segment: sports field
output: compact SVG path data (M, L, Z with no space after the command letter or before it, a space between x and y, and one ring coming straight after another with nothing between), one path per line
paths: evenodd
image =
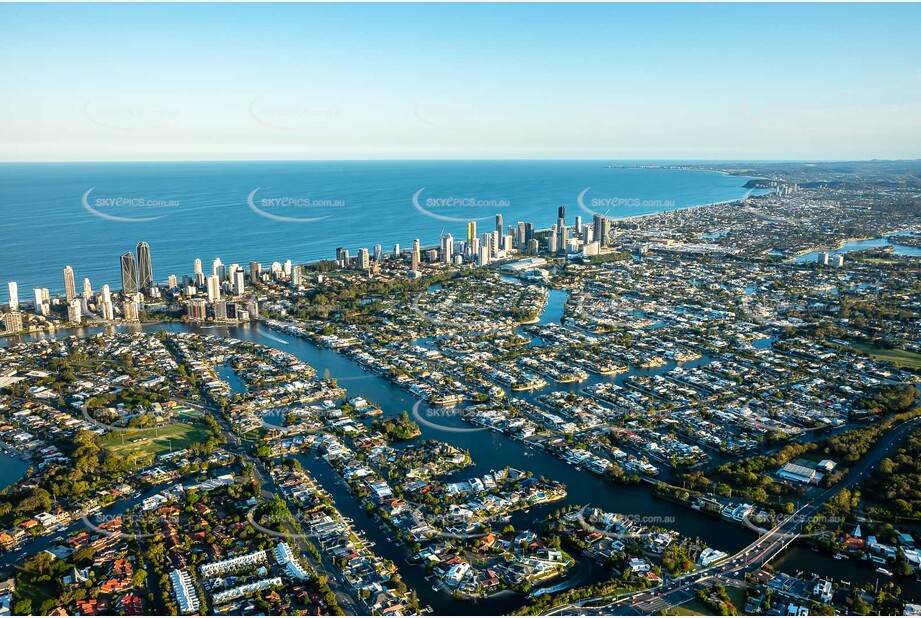
M211 433L209 429L202 425L193 425L185 423L175 423L164 427L110 432L101 439L102 445L107 449L120 455L128 457L138 454L152 453L156 456L169 451L186 448L190 445L207 440Z

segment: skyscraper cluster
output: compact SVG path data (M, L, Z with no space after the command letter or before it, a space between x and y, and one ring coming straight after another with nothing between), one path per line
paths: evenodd
M154 283L150 248L148 243L142 241L136 245L136 255L130 252L123 253L120 259L122 290L126 296L132 296L140 292L149 292L152 288Z
M519 221L505 229L503 214L496 214L494 225L478 234L477 220L466 224L466 240L456 238L450 233L442 233L438 246L423 249L419 238L413 241L411 250L404 253L398 244L394 245L392 259L404 264L408 257L411 276L419 276L423 262L459 265L466 263L484 266L517 253L535 256L543 251L552 256L567 254L597 255L608 243L612 221L597 213L589 225L583 225L581 217L576 215L573 226L567 226L565 207L558 208L556 223L547 230L535 230L531 222ZM204 319L208 310L218 319L247 319L258 315L258 302L251 300L244 306L240 300L249 289L266 283L285 281L296 289L304 284L305 271L290 260L274 262L264 271L260 262L249 262L249 278L239 264L225 265L218 257L211 263L210 274L204 271L201 259L194 259L193 276L183 276L181 289L176 275L169 276L168 288L188 298L188 314L190 319ZM146 297L158 299L162 291L155 283L149 243L140 241L133 252L126 252L119 257L122 295L118 309L114 304L109 286L105 284L95 298L89 279L83 279L82 294L78 294L76 274L71 265L62 268L67 319L72 323L79 323L87 316L98 312L104 320L113 320L119 308L126 320L138 319ZM386 259L381 244L375 244L372 251L360 247L354 259L343 247L337 248L336 259L340 268L357 268L366 272L377 272ZM4 317L4 324L12 327L21 326L19 289L15 281L8 283L9 311ZM53 299L48 288L35 288L34 293L35 313L43 317L51 314L52 303L59 307L60 298Z
M582 216L575 216L572 225L566 225L566 206L559 206L556 221L550 228L537 231L531 222L520 221L505 228L503 216L500 212L495 215L494 225L479 233L477 220L466 222L466 239L458 239L448 232L443 231L436 247L423 250L418 239L414 241L409 257L410 276L418 276L422 262L460 265L466 262L482 266L490 264L493 260L506 258L516 251L520 254L535 256L542 252L552 256L581 254L587 256L597 255L606 245L611 229L611 220L600 214L594 216L591 224L583 225ZM375 245L372 264L367 248L360 248L356 258L352 258L347 249L340 247L336 249L336 262L339 267L373 271L384 259L380 245ZM394 246L393 261L402 262L406 259L398 244Z

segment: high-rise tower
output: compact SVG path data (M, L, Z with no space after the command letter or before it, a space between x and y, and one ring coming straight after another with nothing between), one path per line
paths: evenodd
M150 252L150 248L147 242L143 242L138 243L136 249L137 255L138 285L140 289L150 289L153 285L153 277L151 257Z
M124 295L135 295L138 291L138 283L137 268L134 254L130 252L125 252L120 259L122 287Z
M64 286L66 299L69 304L72 301L76 298L76 293L74 273L73 268L69 265L64 267L63 272Z
M17 282L13 281L8 283L9 295L9 305L11 311L17 311L19 307L18 286Z

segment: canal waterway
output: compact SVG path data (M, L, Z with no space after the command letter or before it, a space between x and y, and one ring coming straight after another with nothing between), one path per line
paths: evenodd
M563 501L538 506L513 516L511 522L518 528L536 525L563 505L591 505L610 511L656 519L664 526L732 554L754 540L755 534L745 527L654 496L647 485L623 486L572 466L536 448L491 431L469 431L473 427L454 417L439 418L439 424L468 431L454 432L422 425L422 438L444 441L469 452L474 465L451 476L461 480L510 466L566 484L567 496ZM349 398L359 395L379 406L386 416L395 416L419 403L417 398L341 354L306 340L273 331L258 323L235 325L194 325L167 323L81 328L57 332L56 338L72 335L83 337L106 331L155 332L160 329L235 338L281 349L312 365L320 376L326 372L348 391ZM325 462L307 453L296 457L332 496L338 509L364 531L376 554L394 561L407 585L417 591L423 606L430 605L438 613L489 615L510 612L525 601L518 594L504 594L476 602L458 601L446 593L433 591L425 569L408 563L409 550L375 519L367 515L358 500ZM795 546L779 559L776 567L789 573L803 571L855 582L875 582L878 575L867 563L853 569L855 561L842 561ZM675 362L651 369L635 369L619 375L605 377L591 374L588 381L577 384L551 384L537 391L513 394L533 402L542 393L558 390L577 390L601 381L621 383L631 375L665 373L675 366ZM540 584L539 588L557 589L602 581L611 575L604 567L581 559L567 577ZM569 293L553 289L538 323L559 323ZM909 594L921 599L921 585L913 580L897 580ZM230 380L235 390L242 390L242 384L227 367L220 367L220 377ZM687 368L705 364L711 360L707 357L681 364ZM11 341L50 337L46 334L34 334Z

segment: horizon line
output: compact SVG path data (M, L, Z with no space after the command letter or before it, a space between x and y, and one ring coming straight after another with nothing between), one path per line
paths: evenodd
M228 159L97 159L41 160L0 160L0 165L17 164L25 164L29 165L42 164L118 163L128 164L135 163L240 163L325 162L569 162L648 163L830 163L908 162L921 162L921 156L905 158L781 158L777 159L771 158L762 159L754 158L618 158L556 158L552 157L530 158L387 158L306 158Z

